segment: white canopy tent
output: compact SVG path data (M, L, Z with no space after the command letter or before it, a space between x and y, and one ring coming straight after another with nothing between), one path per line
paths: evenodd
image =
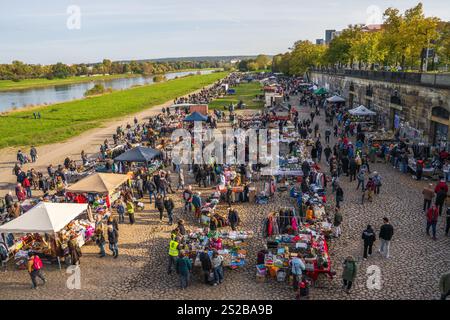
M55 233L60 231L68 224L87 209L87 204L57 203L41 202L21 216L1 226L0 227L0 233Z
M327 101L331 103L337 103L343 102L347 101L343 98L339 96L335 95L335 96L328 98Z
M352 109L348 111L351 115L358 116L373 116L377 114L376 112L370 110L364 106L362 105L359 106L359 107Z

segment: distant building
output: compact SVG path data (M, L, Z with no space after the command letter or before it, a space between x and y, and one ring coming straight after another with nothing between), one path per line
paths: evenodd
M333 37L333 33L337 32L335 31L337 30L326 30L325 33L325 43L328 44L330 43Z
M370 25L366 25L362 26L362 31L365 32L377 32L382 30L383 25L381 24L372 24Z
M316 39L316 45L324 45L325 44L325 40L323 39Z

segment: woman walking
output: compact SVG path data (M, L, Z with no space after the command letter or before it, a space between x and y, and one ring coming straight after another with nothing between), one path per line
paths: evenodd
M357 274L357 266L355 261L353 257L352 256L348 256L345 260L343 265L344 267L342 276L343 278L343 290L348 294L350 294L350 291Z

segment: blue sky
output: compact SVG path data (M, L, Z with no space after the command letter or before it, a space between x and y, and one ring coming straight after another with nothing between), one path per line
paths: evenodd
M60 61L66 63L95 62L105 58L114 60L190 56L274 54L286 51L296 40L323 38L325 29L341 29L351 23L361 23L378 20L376 10L382 11L391 5L403 10L418 4L418 0L385 1L381 0L323 0L319 1L291 0L97 0L26 0L20 1L0 0L0 63L9 63L13 60L46 64ZM437 16L444 20L450 20L450 5L448 0L423 1L426 14ZM71 5L79 6L81 12L80 29L67 29L68 16L67 9Z

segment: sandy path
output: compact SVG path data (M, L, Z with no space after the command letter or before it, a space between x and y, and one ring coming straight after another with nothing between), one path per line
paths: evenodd
M163 107L167 107L173 104L173 99L163 104L154 106L137 113L129 115L125 117L106 121L101 127L89 130L81 134L63 142L45 145L37 147L38 155L37 162L30 164L26 164L22 167L26 170L33 168L46 174L47 165L52 164L55 168L58 164L62 164L67 156L75 160L81 160L81 151L84 150L88 155L99 152L100 146L107 137L112 142L112 136L115 132L117 127L128 123L132 124L135 116L140 121L154 115L158 114ZM15 147L13 148L6 148L1 150L0 159L0 196L4 196L9 190L14 190L16 178L12 173L12 169L16 162L16 157L17 151L21 148ZM30 146L21 149L28 155ZM201 89L190 93L191 94L201 91Z

